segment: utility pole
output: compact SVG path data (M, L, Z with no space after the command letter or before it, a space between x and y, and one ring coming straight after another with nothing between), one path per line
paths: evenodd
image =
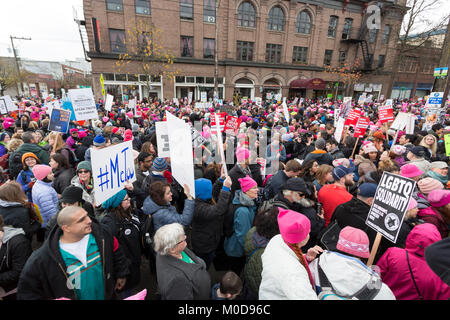
M450 67L450 18L448 23L444 42L440 59L439 67ZM441 108L445 107L450 88L450 82L448 74L444 79L435 79L433 87L433 92L444 92L442 101Z
M13 39L22 40L31 40L31 38L27 38L10 36L12 48L16 64L16 66L18 74L18 78L20 83L20 88L22 93L24 92L23 83L21 78L19 62L14 45ZM17 87L17 93L18 97L20 95L19 90L19 84Z
M218 19L218 11L220 3L220 0L216 0L215 22L215 46L214 48L215 66L214 89L214 95L213 100L214 100L216 93L218 97L219 96L218 83L218 48L219 44L218 37L219 32Z

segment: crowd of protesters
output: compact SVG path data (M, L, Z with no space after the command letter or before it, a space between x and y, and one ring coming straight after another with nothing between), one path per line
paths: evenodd
M414 134L392 131L378 120L378 101L356 105L371 121L364 137L355 140L352 127L346 128L340 140L336 140L334 114L342 105L341 101L303 99L286 102L290 117L284 114L279 101L236 102L199 109L195 102L139 100L135 111L128 110L125 103L117 103L107 112L101 100L97 103L98 118L90 121L71 121L67 133L48 131L50 120L46 101L36 98L16 100L21 109L0 116L0 299L68 299L91 300L123 299L134 295L142 281L141 265L148 262L150 273L157 281L157 290L146 297L156 299L247 300L286 299L327 300L331 299L442 300L450 298L450 184L444 136L450 133L450 119L447 113L443 120L428 127L425 101L394 101L394 116L402 109L416 115ZM180 185L171 174L171 157L159 157L155 122L166 120L166 111L191 124L200 122L204 143L200 162L194 165L195 193L186 185ZM382 237L371 268L367 264L377 233L365 223L383 172L397 174L417 181L395 244ZM137 179L103 203L96 203L91 160L92 150L102 149L126 141L132 141ZM212 133L211 118L216 111L240 118L241 123L235 134L223 134L222 140ZM223 143L226 151L232 150L233 159L225 164L217 158L217 143ZM212 269L225 272L219 283L212 283ZM254 158L264 158L266 165L262 165ZM258 137L267 139L264 145Z

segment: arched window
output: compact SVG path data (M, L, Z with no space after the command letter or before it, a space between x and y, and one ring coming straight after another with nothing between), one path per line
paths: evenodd
M282 9L278 6L276 6L271 9L269 13L268 28L269 31L283 31L284 29L284 13Z
M311 18L308 12L307 11L303 11L297 16L296 25L296 31L297 33L310 34L311 28Z
M238 26L247 27L255 27L255 21L256 15L254 6L253 6L250 2L246 1L242 3L241 3L238 9Z

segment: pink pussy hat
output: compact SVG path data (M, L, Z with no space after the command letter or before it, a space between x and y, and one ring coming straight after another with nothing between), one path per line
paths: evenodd
M238 147L236 151L236 155L237 161L241 163L242 162L250 157L250 153L248 149Z
M412 164L406 164L401 167L401 175L404 177L410 178L420 176L425 173L419 169L416 165Z
M409 203L408 208L407 206L407 211L408 211L417 207L418 203L417 202L414 198L411 197Z
M367 234L363 231L359 229L353 227L347 226L341 230L336 248L340 251L359 257L364 258L369 258L370 254L369 245L369 240Z
M242 192L246 193L249 190L256 186L257 186L257 182L250 177L251 176L247 176L244 178L239 178L238 180L240 184Z
M280 233L284 241L288 243L293 244L299 243L306 239L310 231L311 225L310 220L304 215L295 211L279 208L278 222Z

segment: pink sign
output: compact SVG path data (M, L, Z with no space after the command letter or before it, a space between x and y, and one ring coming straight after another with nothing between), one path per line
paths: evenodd
M353 109L352 109L348 115L344 124L344 125L355 126L358 120L358 119L361 115L361 110L357 108Z
M225 112L221 112L223 113L217 113L217 114L219 118L219 124L221 132L225 131L224 130L225 124L225 120L227 113ZM215 119L216 113L211 113L210 117L211 121L211 132L212 134L216 134L216 117Z
M386 106L380 106L378 109L379 120L381 123L385 123L389 121L393 121L394 120L393 111L392 107L388 105Z
M225 119L227 119L224 130L225 132L231 135L236 136L238 132L240 124L241 124L242 120L237 117L233 116L229 116Z
M367 117L359 117L359 118L356 125L354 135L355 138L363 137L364 136L370 121L371 120Z

